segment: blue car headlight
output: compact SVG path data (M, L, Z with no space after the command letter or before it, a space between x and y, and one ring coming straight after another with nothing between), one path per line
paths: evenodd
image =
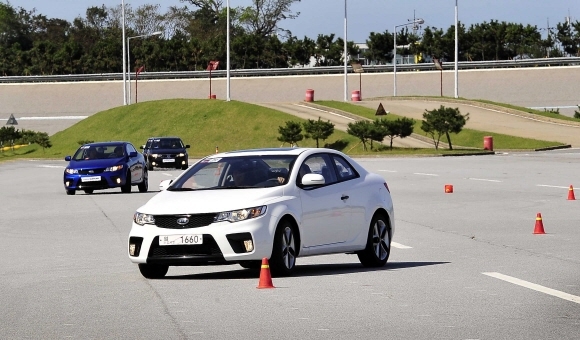
M78 170L76 169L66 168L65 171L65 173L70 174L78 174Z
M237 210L218 213L213 222L219 222L223 221L236 222L254 218L264 215L266 211L266 206L259 206L261 207L256 207Z
M123 165L115 165L117 166L107 167L105 170L105 172L113 172L118 171L123 169Z
M155 220L153 215L136 212L134 215L133 220L136 224L142 225L149 224L155 224Z

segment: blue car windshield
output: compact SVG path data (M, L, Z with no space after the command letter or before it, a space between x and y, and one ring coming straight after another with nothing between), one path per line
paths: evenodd
M126 155L125 150L122 144L110 144L88 145L84 145L80 147L72 158L72 159L77 161L86 160L107 159L124 157Z
M253 155L255 156L231 157L209 157L197 163L188 170L167 189L170 191L182 191L197 190L220 189L231 188L229 189L260 188L284 185L288 182L288 176L295 161L297 156L293 155Z

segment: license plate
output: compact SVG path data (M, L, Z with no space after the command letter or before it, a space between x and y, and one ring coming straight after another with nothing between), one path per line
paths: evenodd
M101 176L92 176L90 177L82 177L81 180L83 182L92 182L101 181Z
M159 245L163 246L164 245L196 245L203 244L203 235L172 235L168 236L159 236Z
M161 162L166 163L171 163L175 162L175 159L163 159L163 161Z

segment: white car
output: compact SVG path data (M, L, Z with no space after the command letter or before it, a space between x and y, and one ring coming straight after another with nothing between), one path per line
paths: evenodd
M279 148L246 150L210 155L200 160L174 180L163 181L160 185L161 191L135 212L128 242L128 254L131 261L138 264L141 274L152 279L165 277L169 266L229 264L239 264L245 268L260 268L262 258L267 258L273 275L290 275L294 271L297 257L337 253L356 253L362 265L369 267L384 267L390 254L390 244L395 230L393 205L388 185L383 177L369 172L348 156L332 149L314 148Z

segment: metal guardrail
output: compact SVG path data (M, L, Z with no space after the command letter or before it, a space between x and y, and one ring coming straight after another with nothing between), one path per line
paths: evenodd
M566 57L562 58L549 58L517 60L493 61L458 62L458 69L462 70L475 69L514 68L557 66L580 66L580 57ZM344 74L344 66L334 66L332 67L307 67L263 69L242 69L230 70L230 77L256 77L279 76ZM48 82L105 81L122 80L122 73L104 73L98 74L54 75L32 76L16 76L0 77L0 83L25 83ZM139 75L139 79L159 80L168 79L186 79L209 78L209 71L175 71L173 72L144 72ZM436 69L433 63L423 63L419 64L397 64L397 72L416 71L431 71ZM367 65L363 67L365 73L393 72L393 65ZM212 77L221 78L227 77L227 70L212 71ZM454 70L454 62L444 62L443 66L445 70ZM348 72L352 73L352 67L348 66Z

